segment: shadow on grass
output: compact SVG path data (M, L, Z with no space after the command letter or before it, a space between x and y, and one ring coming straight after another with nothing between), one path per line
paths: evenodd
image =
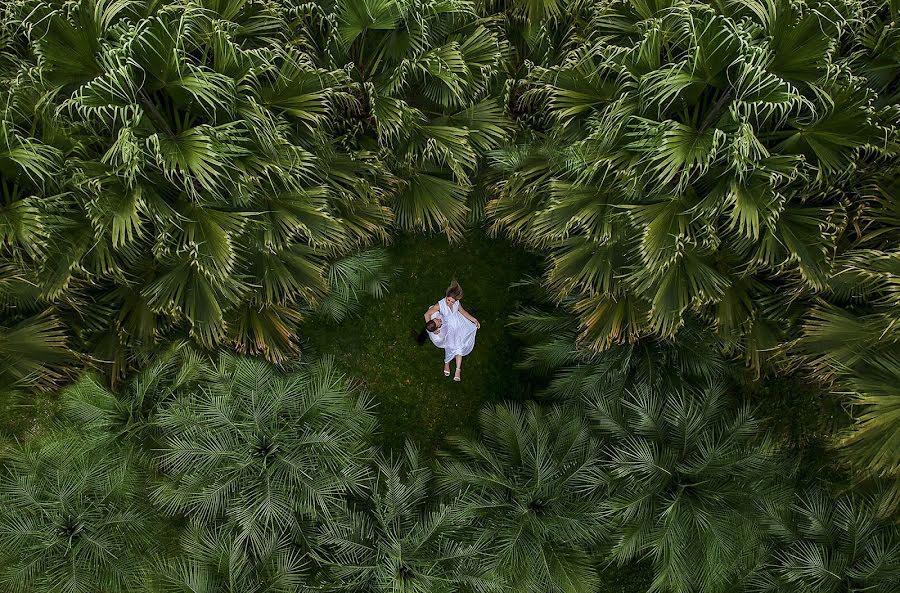
M470 434L477 429L478 411L486 404L507 399L523 399L531 394L526 376L515 368L520 348L520 342L510 334L506 325L508 315L519 306L522 293L509 285L527 276L538 274L537 258L504 241L489 238L481 230L472 230L462 242L450 244L443 236L400 236L389 249L393 265L400 268L385 298L365 304L359 316L334 326L318 321L306 325L300 330L306 342L305 356L332 355L347 374L362 381L375 400L380 423L379 444L398 451L407 437L415 441L424 452L434 452L450 434ZM474 350L462 363L462 382L456 383L442 374L443 352L428 342L419 347L413 336L422 329L424 311L443 297L450 280L456 277L464 289L463 306L481 322Z

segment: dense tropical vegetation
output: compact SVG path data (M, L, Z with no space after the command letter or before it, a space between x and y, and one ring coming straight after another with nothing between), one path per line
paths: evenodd
M12 0L0 6L0 454L0 592L392 592L894 592L900 589L900 5L890 0ZM458 276L485 325L461 384L440 383L439 367L409 338L446 277Z

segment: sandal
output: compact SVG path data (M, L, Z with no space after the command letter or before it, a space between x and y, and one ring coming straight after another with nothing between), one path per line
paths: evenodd
M456 382L461 382L460 371L461 370L457 369L453 379Z
M450 375L449 365L445 365L444 370L443 369L444 376L449 377Z

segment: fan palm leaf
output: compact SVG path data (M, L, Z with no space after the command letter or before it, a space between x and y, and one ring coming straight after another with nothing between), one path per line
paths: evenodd
M458 238L466 217L466 197L471 189L470 179L483 156L506 138L509 125L493 100L488 98L500 60L500 43L494 30L479 22L471 4L455 0L441 3L415 2L402 3L368 0L364 2L338 2L335 8L336 24L322 42L334 48L328 57L335 68L347 68L354 83L351 93L354 97L338 117L347 130L346 140L359 147L378 146L379 153L398 180L392 199L396 225L405 230L437 230ZM454 189L442 181L446 170L452 171ZM425 198L425 186L441 198L434 201ZM310 38L321 38L320 29L306 32Z
M900 503L900 465L897 460L900 447L896 428L900 418L900 394L896 393L900 369L900 353L893 315L877 310L866 314L831 305L823 304L810 312L805 325L805 332L800 344L809 363L832 381L832 389L845 396L854 411L854 425L838 438L836 444L844 458L857 473L857 480L882 479L886 485L885 500L897 507ZM873 259L871 253L859 255L853 266L873 272L876 266L866 265L882 258ZM883 290L875 293L883 295Z
M63 379L67 367L72 366L76 359L68 344L68 340L62 323L49 312L35 316L28 317L11 327L0 327L0 378L4 385L29 388L34 387L48 389L59 383Z

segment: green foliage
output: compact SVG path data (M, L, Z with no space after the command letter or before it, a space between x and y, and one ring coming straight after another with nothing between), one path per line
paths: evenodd
M62 325L57 319L44 314L24 319L12 327L0 327L0 381L5 387L34 388L34 387L47 389L63 378L63 373L74 360L67 347L66 338Z
M692 325L683 328L674 339L646 338L638 342L599 351L579 347L577 335L578 321L565 307L570 302L564 301L561 306L554 307L547 304L519 309L510 316L511 329L528 342L519 365L542 375L550 373L550 380L542 395L554 399L577 400L587 395L603 395L607 397L620 397L625 390L637 386L663 392L686 385L703 386L722 377L728 368L722 354L722 343L710 332Z
M41 447L33 442L5 451L0 478L0 589L13 593L86 593L100 590L113 592L128 591L137 584L136 571L143 557L152 553L154 542L139 494L139 479L134 457L126 450L114 448L81 450L62 446L79 435L52 434L47 437L51 445Z
M3 159L4 264L15 267L41 306L62 313L76 348L108 364L116 377L141 353L177 331L203 346L230 345L279 360L296 348L297 306L316 301L328 291L324 265L330 255L384 235L390 217L372 180L381 177L378 163L335 151L326 115L342 94L342 72L324 72L297 49L286 49L290 28L277 6L256 2L239 3L51 2L24 0L11 5L12 22L26 35L19 60L4 71L2 127L7 154ZM358 183L351 189L332 182L352 164Z
M471 591L498 591L503 589L489 570L487 561L493 553L489 548L491 542L482 536L471 542L467 541L468 534L451 505L442 502L436 503L431 490L432 474L413 445L408 444L400 460L379 458L376 463L376 476L371 497L362 508L344 513L324 526L320 541L326 552L330 569L330 583L326 588L341 591L436 593L462 590Z
M140 451L147 484L142 498L155 506L158 522L174 521L171 538L175 551L158 557L148 556L140 566L154 591L176 590L192 582L213 588L228 585L232 591L291 590L310 576L308 555L320 524L342 513L348 496L365 494L369 486L370 442L375 423L368 398L337 372L328 358L284 374L263 361L222 354L216 360L182 345L167 352L126 383L118 393L112 393L89 375L65 391L61 399L62 420L80 430L67 440L48 436L53 450L64 454L68 447L85 455L120 455L119 449Z
M685 327L674 341L650 338L598 352L580 349L576 344L577 321L562 309L531 308L514 314L512 324L531 341L523 364L542 372L552 371L544 396L569 402L588 418L596 438L604 444L599 464L609 476L608 493L601 506L613 533L609 546L612 559L622 562L651 558L656 571L651 589L665 591L729 591L761 556L766 542L758 520L765 505L783 506L789 489L777 486L787 469L779 458L777 447L748 406L737 408L721 386L727 368L720 355L720 344L705 331Z
M185 591L209 591L262 593L268 591L279 593L291 593L300 590L310 579L310 565L301 547L291 538L273 530L266 534L262 547L248 554L242 537L229 525L207 526L192 524L184 530L170 554L170 559L144 563L144 588L154 593L181 593Z
M770 529L783 547L777 551L769 562L757 569L748 581L748 590L760 592L785 592L810 593L870 591L878 593L888 593L900 587L900 540L896 527L882 518L885 500L877 496L840 496L835 501L818 490L802 496L789 511L775 514L770 519Z
M654 353L664 361L676 358L672 351L650 349L618 371L635 378L627 389L604 389L596 384L616 384L613 370L584 383L565 406L502 404L483 410L480 437L454 438L437 460L436 491L429 465L410 444L399 458L372 455L366 443L373 419L365 402L326 360L283 374L264 362L227 355L214 359L182 346L166 353L114 394L88 376L62 394L62 427L6 454L0 486L3 575L12 590L55 591L54 570L66 570L70 579L104 578L104 591L140 587L153 591L296 591L309 586L322 590L446 591L591 591L611 578L603 563L645 561L653 564L653 579L627 580L663 591L893 591L900 548L896 526L881 518L891 510L888 498L804 496L791 508L791 475L770 438L745 406L736 406L720 389L653 381ZM76 530L60 536L60 520Z
M778 482L785 480L785 467L777 460L777 451L747 407L733 410L721 389L713 387L698 393L678 390L664 395L639 388L620 398L590 398L586 409L595 429L607 441L603 467L612 475L611 495L606 504L615 527L611 554L620 561L646 556L653 559L656 575L652 589L666 591L728 591L759 555L763 540L757 517L763 505L779 505L789 490Z
M395 210L400 227L442 230L459 237L468 213L465 201L478 160L507 137L503 113L488 94L500 60L500 42L465 2L373 2L363 10L352 1L335 7L288 3L120 2L19 0L10 6L4 24L25 34L10 38L15 50L0 76L4 108L0 116L0 262L4 270L4 295L27 302L3 328L5 342L16 338L29 314L58 315L53 343L34 341L31 363L21 355L13 372L29 373L54 352L38 351L71 347L107 364L116 378L165 337L181 333L205 348L225 345L280 361L297 351L299 311L317 306L335 279L337 293L321 307L340 318L347 285L328 275L344 264L327 262L359 245L386 238Z
M820 375L832 381L835 390L849 395L856 422L842 436L837 444L859 480L884 479L889 486L888 496L895 510L900 508L900 432L897 428L900 420L900 336L896 329L896 308L900 301L896 280L900 277L900 252L857 249L849 252L839 260L839 270L830 286L835 304L822 303L813 308L806 317L800 346L805 358ZM890 235L883 234L881 240L891 241Z
M860 24L845 17L850 6L773 0L753 4L681 1L662 3L615 1L593 3L592 19L580 33L586 42L572 45L564 55L534 68L523 82L528 89L517 99L520 111L552 113L552 126L544 136L522 135L519 146L495 153L497 184L489 212L495 227L551 254L545 284L580 314L579 338L598 350L647 335L674 337L690 318L712 327L757 370L787 336L785 332L797 318L795 300L823 293L841 237L853 234L847 204L861 196L857 185L878 173L881 164L896 162L893 107L875 105L876 90L853 71L875 56L863 47L838 43L845 29L856 31ZM877 2L854 6L860 21L885 11ZM792 299L778 299L790 287Z
M87 432L97 435L107 435L113 442L133 444L153 443L160 433L153 427L159 403L170 400L180 390L195 389L199 382L209 380L211 369L206 357L183 343L178 343L161 352L138 373L133 376L115 392L111 391L98 376L87 374L61 392L60 399L61 416L67 421L80 427Z
M900 292L900 61L900 12L895 0L313 0L11 0L0 7L0 396L4 416L28 394L51 391L89 368L57 398L42 399L31 414L5 419L0 461L0 591L296 592L303 591L593 592L605 588L682 592L892 593L900 587L900 461ZM461 384L446 380L408 336L453 274L460 278L484 327ZM519 282L532 260L471 231L485 219L489 227L547 258L540 282ZM818 389L829 388L853 416L848 428L834 419ZM789 426L787 450L757 417L778 414L768 425ZM301 343L327 356L298 366ZM387 287L399 264L409 271L386 299ZM429 455L446 433L457 433L434 461ZM405 230L445 235L439 240L403 237ZM820 455L822 445L837 447L839 465ZM549 403L502 403L536 393ZM479 435L469 422L483 402ZM385 425L376 436L374 402ZM790 392L798 376L813 384Z
M178 394L158 411L156 423L164 437L155 460L162 479L151 496L168 514L188 516L203 525L224 517L236 531L236 542L256 552L264 551L274 527L278 531L302 530L302 521L329 515L340 508L345 491L360 491L366 475L364 464L366 441L373 428L373 420L367 398L355 396L327 359L287 376L279 376L264 362L225 356L210 369L210 379L199 389Z
M712 329L726 355L739 356L759 375L803 365L849 398L857 425L838 443L859 480L898 480L896 310L898 215L897 70L891 61L899 45L895 3L768 0L724 3L687 0L653 3L611 0L565 4L570 10L562 17L546 3L528 3L530 20L572 44L558 42L513 83L513 113L523 128L512 145L493 153L493 197L486 209L493 228L550 255L543 283L556 301L579 319L552 343L545 340L530 349L528 364L549 366L573 357L573 344L597 352L650 337L673 341L677 350L696 342L697 327ZM578 354L584 365L555 380L550 392L559 395L603 376L597 365L618 355ZM681 376L679 369L667 369L662 377ZM506 19L523 13L507 7Z
M606 521L600 507L607 477L598 461L598 442L589 434L584 418L572 408L556 408L544 411L532 404L525 407L509 404L484 409L481 415L481 440L451 438L451 450L440 458L439 479L443 492L461 494L459 504L463 512L470 516L489 543L496 569L514 590L529 592L547 591L573 592L592 591L597 579L588 550L601 542L606 530Z
M338 143L356 150L377 151L397 188L388 199L401 229L440 231L451 237L461 237L468 212L465 199L472 188L472 178L485 153L505 142L510 125L493 92L505 44L494 27L477 15L471 3L460 0L429 1L343 0L299 5L291 11L299 26L296 32L314 56L317 63L328 69L345 69L348 79L347 91L354 100L335 106L334 115Z
M383 249L373 249L348 256L329 264L328 271L329 294L317 304L315 312L333 323L340 323L350 316L358 316L359 311L369 302L380 300L387 293L389 280L396 275L397 270L391 270L387 251Z

